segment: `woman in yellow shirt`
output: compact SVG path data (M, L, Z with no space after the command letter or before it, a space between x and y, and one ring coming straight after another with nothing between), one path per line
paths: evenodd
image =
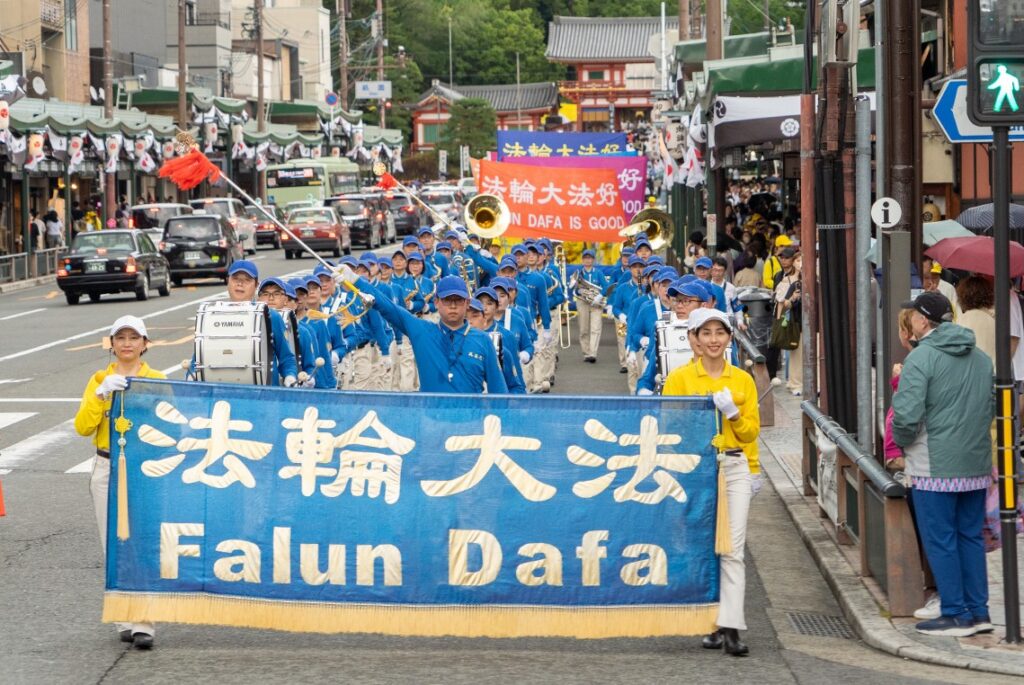
M732 337L732 324L727 315L717 310L702 308L689 315L689 330L698 339L700 355L693 363L675 369L667 376L662 395L710 395L723 417L721 432L718 438L718 449L724 456L724 464L732 553L720 555L720 605L717 623L719 629L704 638L702 645L710 650L724 648L729 655L743 656L749 653L748 646L739 639L739 630L746 630L744 606L745 582L744 547L750 500L761 484L757 445L760 425L757 390L752 377L745 371L729 363L728 358Z
M136 316L123 316L116 320L110 331L111 352L115 359L105 370L97 371L90 379L84 392L80 406L75 418L75 429L82 436L91 437L96 453L90 484L103 552L105 559L107 528L107 507L110 471L109 416L113 393L127 388L129 377L166 378L164 374L149 367L141 358L147 349L148 335L144 322ZM137 649L151 649L153 645L154 626L150 624L117 624L120 638L123 642L131 642Z

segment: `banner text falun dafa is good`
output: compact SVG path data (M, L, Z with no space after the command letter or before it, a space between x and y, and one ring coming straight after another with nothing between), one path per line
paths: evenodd
M135 379L113 402L111 445L124 435L124 455L112 454L104 621L204 623L311 632L376 632L411 635L610 637L697 634L714 629L719 587L715 539L718 477L715 452L716 414L709 398L539 397L350 393Z

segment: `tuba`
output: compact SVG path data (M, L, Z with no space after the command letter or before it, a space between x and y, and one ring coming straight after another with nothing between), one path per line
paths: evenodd
M652 249L656 251L670 242L674 233L674 222L669 214L659 209L647 208L635 215L631 223L619 231L619 235L631 239L626 242L632 242L638 234L644 233L650 241Z
M573 276L570 286L576 299L586 303L591 306L598 307L603 297L603 293L600 287L588 281L580 276L581 271L577 271Z
M511 213L506 203L499 196L488 194L479 194L470 199L464 210L464 220L468 230L484 239L491 239L501 236L507 229L511 222Z

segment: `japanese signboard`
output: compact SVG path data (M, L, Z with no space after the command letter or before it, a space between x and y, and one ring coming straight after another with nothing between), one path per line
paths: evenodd
M540 132L516 130L498 130L497 135L497 147L498 161L513 161L525 157L590 157L604 155L636 155L634 151L628 149L626 135L622 133L572 133Z
M577 168L581 169L608 168L614 171L618 180L620 194L625 214L629 219L642 210L644 205L647 174L647 161L645 157L635 156L604 156L596 157L545 158L527 157L516 159L514 163L535 166L543 166L555 168Z
M392 96L392 86L391 81L357 81L355 84L355 99L390 99Z
M717 495L716 414L710 398L537 397L530 412L513 396L472 397L453 395L347 393L262 387L137 380L113 404L127 418L124 461L113 455L104 620L206 623L313 632L378 632L413 635L552 635L591 637L697 634L714 629L719 587L715 537ZM112 428L112 446L122 436Z
M542 236L563 241L623 242L624 238L617 234L627 223L619 190L619 181L612 169L566 169L522 165L481 160L477 186L480 192L497 195L503 198L510 208L512 220L506 235L521 238Z

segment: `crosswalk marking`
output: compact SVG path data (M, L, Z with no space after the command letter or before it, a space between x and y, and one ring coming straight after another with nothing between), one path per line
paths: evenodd
M90 457L90 458L65 471L64 474L90 473L92 472L93 464L96 457Z
M26 419L36 415L36 412L5 412L0 414L0 430Z
M74 419L69 419L47 430L32 436L0 451L0 470L17 468L42 456L65 450L71 445L80 444L81 439L77 434L74 428Z

